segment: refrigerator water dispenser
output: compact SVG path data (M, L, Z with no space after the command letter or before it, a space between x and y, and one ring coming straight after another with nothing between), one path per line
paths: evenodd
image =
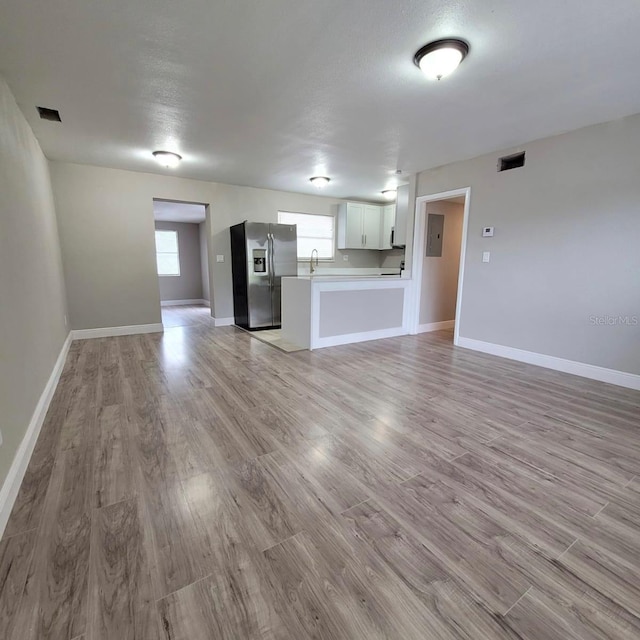
M262 273L266 273L266 250L262 249L253 249L253 269L254 273L258 274Z

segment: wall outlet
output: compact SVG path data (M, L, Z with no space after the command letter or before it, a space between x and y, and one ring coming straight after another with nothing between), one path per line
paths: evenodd
M347 262L349 260L349 256L344 254L343 253L342 259L343 257L343 261Z
M216 262L219 263L223 263L224 261L224 255L216 255Z
M484 251L482 257L482 262L485 263L489 263L490 261L490 252L488 251Z

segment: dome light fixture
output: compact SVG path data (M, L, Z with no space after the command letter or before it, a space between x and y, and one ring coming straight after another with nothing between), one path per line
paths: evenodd
M468 54L469 50L469 45L461 39L442 39L429 43L418 50L414 56L414 62L423 72L427 78L434 80L439 80L449 75L455 70Z
M154 151L152 154L153 156L160 165L167 168L176 168L181 162L182 158L179 154L167 151Z
M381 192L386 201L392 201L396 199L397 191L396 189L386 189Z
M310 181L316 188L321 189L325 187L330 181L330 178L325 176L315 176L310 178Z

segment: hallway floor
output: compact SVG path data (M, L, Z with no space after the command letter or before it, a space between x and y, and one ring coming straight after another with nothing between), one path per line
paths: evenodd
M176 327L187 326L200 326L213 327L213 322L211 316L211 311L209 307L202 305L183 305L179 306L167 306L161 308L163 326L167 329Z
M280 352L233 327L213 328L197 322L152 334L74 342L0 546L0 637L7 640L242 639L285 639L584 640L640 638L640 393L454 347L448 331L290 354Z

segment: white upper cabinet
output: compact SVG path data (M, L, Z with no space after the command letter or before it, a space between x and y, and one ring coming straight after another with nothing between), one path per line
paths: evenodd
M380 248L383 249L392 249L392 237L396 214L396 204L391 204L383 207L382 212L382 226Z
M382 207L375 205L365 205L364 210L363 228L364 240L363 248L372 249L380 249L381 233Z
M397 188L394 228L394 246L403 246L406 244L408 231L407 226L410 219L409 212L410 198L409 189L409 185L402 185Z
M338 233L338 249L351 248L362 248L364 244L364 233L363 229L364 223L364 205L357 203L349 203L340 206L344 208L344 212L339 212ZM344 232L341 239L340 229L344 226ZM341 216L345 219L340 220Z
M338 249L370 249L377 250L390 248L390 227L388 233L383 227L384 219L383 206L349 202L338 205Z

